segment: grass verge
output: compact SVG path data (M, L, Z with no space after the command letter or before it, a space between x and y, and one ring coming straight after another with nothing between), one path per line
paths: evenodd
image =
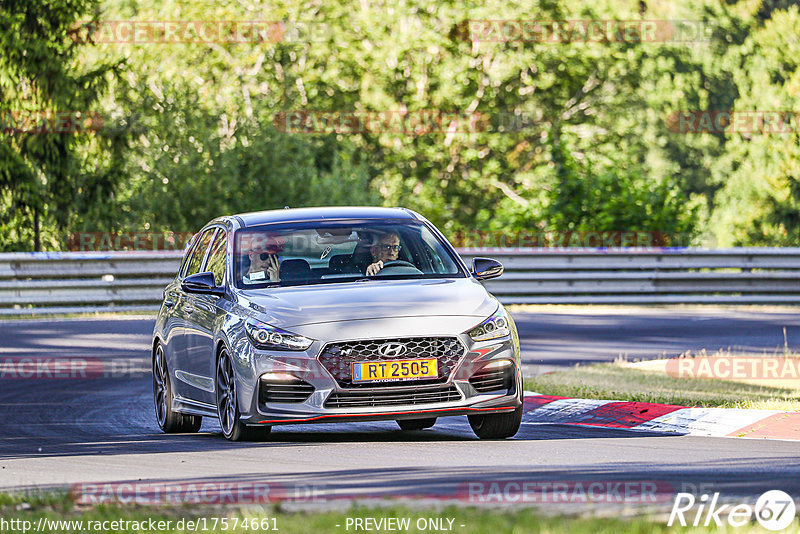
M59 533L68 534L82 532L155 533L164 534L198 532L254 532L308 533L369 532L395 530L406 532L448 531L465 534L506 533L643 533L680 532L684 534L706 532L769 532L754 524L736 528L666 526L666 518L635 517L626 519L614 517L585 517L545 514L533 508L521 507L514 508L436 507L404 506L385 501L378 507L338 505L334 511L288 510L279 506L223 507L193 506L157 507L102 505L89 508L76 506L66 495L23 496L0 495L0 517L7 522L14 520L31 522L24 526L40 533ZM358 518L378 522L384 519L407 521L408 528L353 528ZM8 525L2 532L24 532ZM147 523L165 522L154 529ZM439 520L431 524L428 519ZM195 523L190 529L189 520Z
M633 401L690 406L800 411L800 387L792 389L742 383L725 380L675 378L658 373L626 367L625 361L574 367L525 380L525 389L549 395L594 399Z

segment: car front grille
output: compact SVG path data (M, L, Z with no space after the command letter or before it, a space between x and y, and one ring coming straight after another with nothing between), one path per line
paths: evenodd
M473 375L469 380L470 383L478 393L483 393L494 392L500 390L512 390L514 387L514 374L512 365L504 368L487 370L486 369L480 370Z
M400 405L419 405L458 401L462 399L461 395L456 387L452 386L422 389L416 388L410 391L389 390L385 391L334 392L329 396L324 405L325 408L349 408L372 407L382 407Z
M259 392L259 402L262 406L269 403L301 403L306 401L315 390L314 386L302 380L290 381L269 381L261 379L260 383Z
M420 385L445 382L466 351L456 337L415 337L416 338L381 339L334 343L326 345L318 358L320 362L331 374L341 387L353 388L362 387L376 387L376 383L353 383L351 364L355 362L368 362L428 358L437 358L439 374L437 378L413 380L414 385ZM407 348L404 354L394 358L381 355L377 350L386 343L402 343ZM408 385L410 381L379 382L379 386Z

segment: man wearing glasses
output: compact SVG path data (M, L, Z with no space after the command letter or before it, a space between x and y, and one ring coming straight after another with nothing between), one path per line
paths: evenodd
M248 253L249 266L242 280L247 284L270 282L278 282L280 269L278 255L283 249L284 243L282 239L272 237L264 239L258 236L252 240L250 249Z
M384 266L388 262L397 260L399 252L401 249L399 234L392 232L379 235L375 244L370 247L370 253L372 257L372 263L367 266L365 275L372 276L378 273Z

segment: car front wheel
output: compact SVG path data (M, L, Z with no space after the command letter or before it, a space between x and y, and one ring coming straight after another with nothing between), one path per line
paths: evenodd
M166 433L194 433L199 431L203 417L183 414L173 411L172 406L173 395L168 368L162 345L158 343L153 360L153 384L155 409L157 421L161 430Z
M468 416L469 423L476 435L481 439L504 439L514 436L518 431L521 425L523 407L519 406L514 411L505 413L492 414L472 415Z
M271 431L271 426L248 427L241 421L238 406L237 388L232 359L226 348L222 349L218 359L216 377L216 394L218 415L223 434L229 441L246 441L256 439L265 435Z

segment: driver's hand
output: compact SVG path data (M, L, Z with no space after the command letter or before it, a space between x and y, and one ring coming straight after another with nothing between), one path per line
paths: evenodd
M366 275L368 276L372 276L376 274L382 269L384 265L383 261L378 261L368 266L366 270Z
M270 254L267 261L267 269L266 269L271 282L279 282L279 261L276 255Z

